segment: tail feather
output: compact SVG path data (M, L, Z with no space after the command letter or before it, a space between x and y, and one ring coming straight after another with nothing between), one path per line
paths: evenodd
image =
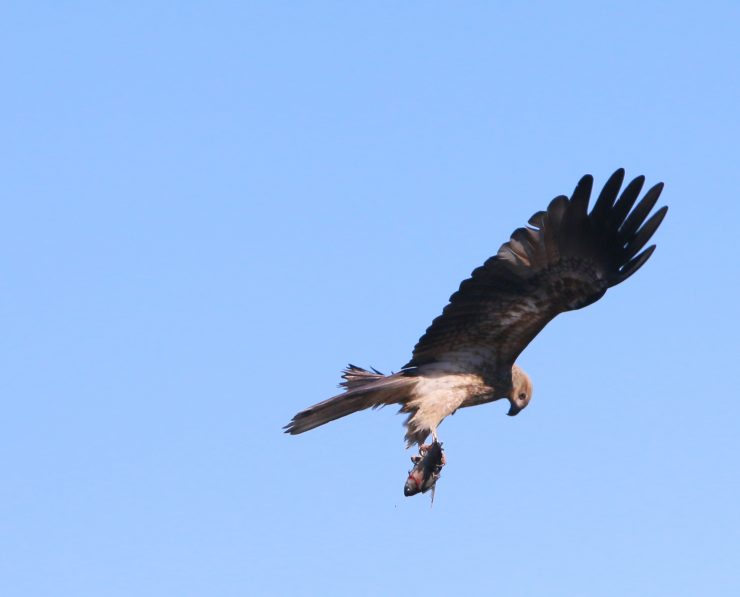
M285 432L294 435L310 430L329 422L361 410L397 403L405 403L410 397L410 392L417 381L404 371L385 376L376 370L368 371L350 364L343 372L341 386L345 388L345 392L310 407L296 414L288 425L284 427Z
M373 368L369 371L352 364L350 364L342 371L342 377L344 381L340 382L340 386L348 390L359 388L371 382L385 377L382 373Z

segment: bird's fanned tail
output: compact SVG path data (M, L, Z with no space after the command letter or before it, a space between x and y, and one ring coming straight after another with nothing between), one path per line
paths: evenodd
M314 405L296 414L288 425L284 427L286 434L299 434L355 412L369 408L375 408L396 403L405 404L409 399L416 380L407 370L386 376L374 369L369 371L350 364L343 372L341 386L345 388L345 392Z

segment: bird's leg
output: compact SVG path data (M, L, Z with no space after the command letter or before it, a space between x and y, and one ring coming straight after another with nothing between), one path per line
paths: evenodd
M431 435L432 433L433 443L439 443L438 438L436 431L437 430L432 430Z

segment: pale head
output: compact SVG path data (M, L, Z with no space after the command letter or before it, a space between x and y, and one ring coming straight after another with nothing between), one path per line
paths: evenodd
M508 397L511 406L507 414L510 416L514 416L527 406L531 399L533 391L533 386L530 377L520 368L516 364L512 368L512 390Z

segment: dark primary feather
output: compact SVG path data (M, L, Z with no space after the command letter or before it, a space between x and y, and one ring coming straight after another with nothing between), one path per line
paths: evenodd
M638 270L653 253L654 245L639 253L661 223L668 207L663 207L646 221L663 188L662 182L651 188L632 210L644 183L642 175L630 182L619 195L625 171L619 168L609 179L601 191L591 212L587 213L593 182L591 175L583 176L570 198L560 196L553 199L546 211L536 213L529 220L530 227L518 228L507 243L462 283L440 316L436 318L416 345L411 361L404 367L414 367L437 362L464 362L467 367L491 378L505 376L520 353L541 329L559 313L584 307L601 298L608 288L622 282Z

